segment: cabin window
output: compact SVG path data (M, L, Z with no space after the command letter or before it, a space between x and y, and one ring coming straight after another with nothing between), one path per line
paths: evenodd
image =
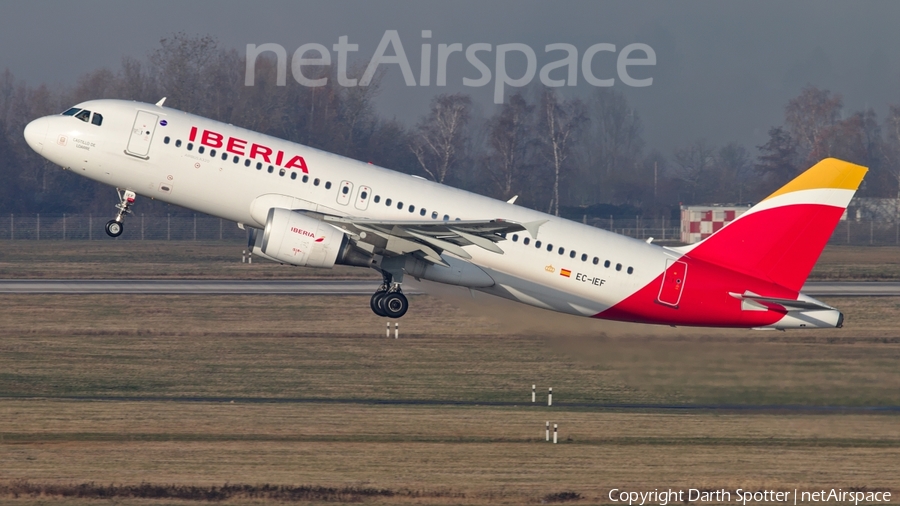
M102 125L103 118L101 114L97 113L94 113L92 117L91 122L93 125L100 126Z
M193 145L192 143L188 143L186 147L188 151L192 151L193 147Z
M166 136L165 138L164 136L164 144L169 144L170 142L170 137Z
M587 261L588 255L586 254L582 254L581 259L583 262Z
M320 180L319 178L315 178L313 182L314 186L318 186L320 184Z
M202 145L198 147L198 153L203 154L205 149Z
M435 212L432 212L431 218L433 219L437 219L438 218L438 214L435 210Z
M573 249L571 252L570 250L570 254L569 256L574 259L576 255L576 253Z
M302 180L303 183L307 183L309 181L309 177L308 175L304 175L302 179Z
M592 262L594 265L598 265L599 263L599 259L598 257L594 257L592 261Z
M449 215L446 215L446 213L443 217L443 221L449 221Z
M368 197L368 193L365 191L363 191L360 196L361 199L364 200Z
M397 207L397 209L401 209L403 208L403 204L402 202L398 202Z
M425 208L421 208L423 209L420 209L420 216L425 216L426 212L427 212Z
M330 181L327 181L325 185L325 189L330 189L332 185Z
M233 163L235 164L239 163L239 158L238 156L234 156L233 159Z
M296 172L292 172L290 177L291 177L292 180L295 180L297 178L297 174Z
M526 237L524 238L523 239L523 243L524 245L528 245L530 242L530 238Z
M547 247L547 251L550 252L551 252L553 248L552 244L548 244Z
M286 170L282 168L282 169L279 170L279 176L284 176L286 172Z
M249 167L251 164L252 163L250 159L246 159L244 165L246 166L244 167Z
M563 247L560 247L558 251L558 254L563 255L565 250L564 249Z
M381 198L380 199L380 195L376 195L374 198L374 202L377 203L379 203Z
M349 193L349 188L348 186L344 186L342 189L342 194L346 195L347 194Z
M627 269L627 274L632 274L634 270L633 267L629 266Z
M409 205L408 210L411 213L413 213L415 209L415 206L413 205Z
M621 271L622 268L622 264L618 263L616 265L616 271Z
M385 204L386 202L386 206L391 206L392 201L389 197L387 200L386 198Z
M210 156L211 158L215 158L217 153L215 149L211 149L210 152Z
M271 165L269 165L267 171L270 174L274 172L274 167Z
M179 138L179 140L176 140L175 145L177 147L181 147L182 142Z
M513 242L517 242L518 238L518 236L517 234L513 234L512 239Z
M542 243L539 239L538 241L535 242L535 246L538 250L541 247Z
M228 156L229 155L225 152L223 152L221 158L223 161L227 160Z

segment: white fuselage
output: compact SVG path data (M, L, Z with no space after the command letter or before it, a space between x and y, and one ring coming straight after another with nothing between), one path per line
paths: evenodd
M282 200L305 203L311 210L338 216L384 220L454 220L501 219L523 223L546 219L535 239L526 233L512 234L500 243L503 255L475 247L466 247L474 263L490 275L497 284L480 290L543 308L585 316L594 316L656 279L666 267L666 258L678 258L680 254L645 242L386 169L169 108L128 101L95 100L76 106L103 115L99 126L68 116L44 117L28 137L43 136L39 154L66 169L102 183L257 228L264 227L265 214L254 210L254 201L276 202ZM156 122L145 132L135 122L138 111ZM305 166L284 168L295 155L301 157ZM128 149L147 154L139 157L128 153ZM205 144L201 138L204 132L212 132ZM284 153L277 164L277 152Z

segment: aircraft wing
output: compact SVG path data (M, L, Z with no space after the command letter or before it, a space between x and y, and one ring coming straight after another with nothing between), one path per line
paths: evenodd
M463 247L473 245L498 254L504 253L497 243L504 240L507 233L527 231L532 237L536 237L539 227L548 220L520 223L501 219L456 221L388 221L325 216L324 221L347 231L358 247L386 256L413 254L435 264L446 265L439 255L445 250L467 260L472 257Z

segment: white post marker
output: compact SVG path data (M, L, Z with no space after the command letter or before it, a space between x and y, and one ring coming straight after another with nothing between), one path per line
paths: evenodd
M390 338L390 322L387 322L386 325L386 338Z
M557 444L558 429L558 425L556 424L554 424L553 440L553 444Z
M552 406L552 387L549 388L548 399L548 406Z
M532 387L532 403L535 403L536 401L536 385L533 384Z
M251 249L248 253L248 264L252 264L252 251Z
M242 250L242 263L246 263L246 255L247 251L246 250Z
M397 339L399 338L399 323L395 323L395 332L394 336L396 340Z
M546 423L546 441L549 442L550 440L550 423L548 420Z

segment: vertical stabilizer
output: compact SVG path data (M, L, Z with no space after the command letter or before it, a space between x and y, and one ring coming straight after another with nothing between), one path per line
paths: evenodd
M719 231L699 243L678 249L689 257L722 266L768 280L795 291L799 291L811 271L868 169L864 167L828 157L821 161L775 192Z

